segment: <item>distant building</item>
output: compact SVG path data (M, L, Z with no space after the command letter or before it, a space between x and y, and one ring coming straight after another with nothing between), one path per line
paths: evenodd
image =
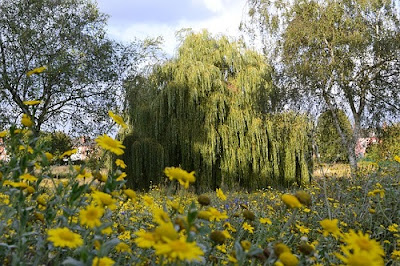
M359 138L356 144L355 151L357 158L361 158L365 156L366 150L367 149L369 145L378 143L378 138L374 136L375 137Z
M0 138L0 161L6 161L10 158L7 155L7 154L4 142L2 138Z
M88 137L84 136L82 136L75 140L73 144L73 149L77 149L77 153L71 155L71 160L74 161L79 161L77 160L83 161L89 159L89 156L96 152L96 143Z

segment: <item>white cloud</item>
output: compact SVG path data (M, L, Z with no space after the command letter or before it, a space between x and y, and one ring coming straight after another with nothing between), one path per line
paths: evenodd
M243 11L247 0L192 0L192 3L198 6L201 4L213 12L213 14L204 19L181 19L172 23L150 23L146 22L140 23L127 23L122 26L119 24L113 24L111 19L109 28L108 26L108 31L113 38L126 42L131 41L136 37L137 38L143 39L147 37L153 37L162 36L164 39L164 43L163 47L167 54L172 55L177 45L177 42L175 36L175 32L183 28L191 28L195 31L206 29L213 34L223 34L235 37L239 37L240 33L238 28L242 19ZM102 11L107 13L107 9Z

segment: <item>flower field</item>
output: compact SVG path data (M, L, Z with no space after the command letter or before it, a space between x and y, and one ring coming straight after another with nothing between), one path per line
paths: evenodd
M5 265L182 265L190 264L225 265L400 265L400 159L396 157L390 166L352 178L321 178L302 188L284 189L267 188L252 192L230 192L219 189L200 195L193 194L192 184L196 182L196 172L188 172L180 168L168 167L163 171L169 186L152 188L146 193L140 193L125 187L125 162L119 159L113 162L115 170L105 173L98 171L90 171L83 166L70 166L67 180L60 180L52 177L50 167L53 156L38 145L29 128L29 118L23 117L23 130L13 127L0 133L0 137L5 138L12 155L9 162L0 162L0 264ZM117 140L103 134L95 140L106 151L121 155L125 147ZM70 156L73 152L67 153L62 156Z

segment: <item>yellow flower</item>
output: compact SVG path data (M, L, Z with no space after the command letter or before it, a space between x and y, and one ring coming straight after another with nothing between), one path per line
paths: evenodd
M375 190L368 192L368 196L373 197L378 194L380 195L380 198L383 198L385 193L385 190L383 189L375 189Z
M332 219L334 220L327 219L323 219L325 220L320 221L320 224L324 231L323 230L323 235L327 237L330 233L331 234L336 238L341 235L340 229L338 227L338 219Z
M398 155L394 156L394 160L399 163L400 163L400 156L396 156Z
M271 225L272 223L272 221L270 219L266 218L260 218L259 220L261 224L267 224Z
M124 161L120 159L116 159L116 162L115 160L116 165L122 168L123 169L125 169L127 166Z
M157 224L161 224L169 222L171 222L171 220L168 215L163 209L159 208L154 208L153 211L153 221L157 223Z
M400 231L398 231L399 227L397 224L393 224L389 226L388 229L390 232L395 232L393 233L398 232Z
M132 251L130 247L130 246L123 242L119 242L121 243L117 244L115 248L117 252L123 252L132 253Z
M20 179L27 181L34 182L39 178L37 178L32 175L28 173L26 173L22 175L21 174Z
M16 188L27 188L29 185L27 183L21 182L15 182L7 180L5 181L4 181L3 185L9 185Z
M351 228L349 232L344 234L343 237L343 241L347 244L346 249L352 249L354 252L359 251L365 251L372 255L373 254L379 256L384 256L384 251L382 247L381 247L379 243L372 239L370 239L368 234L364 234L360 231L357 233L353 230Z
M67 228L66 227L62 227L62 228L49 229L48 232L48 237L47 239L53 243L55 247L64 247L75 248L83 245L83 241L80 235L75 233L71 231Z
M187 189L189 187L189 183L194 183L195 181L194 171L193 171L189 173L186 171L180 168L174 167L166 167L164 170L165 175L171 180L175 179L182 185Z
M254 233L254 227L253 227L249 224L246 222L244 222L242 228L244 229L250 233Z
M176 231L172 222L168 222L166 223L162 223L155 229L155 233L158 238L163 240L164 241L170 240L174 240L178 238L179 236L177 231Z
M216 209L212 207L208 208L208 210L210 214L209 220L212 221L214 220L219 221L229 218L228 217L226 213L226 211L225 211L222 213L220 212Z
M108 111L109 116L115 121L113 122L115 122L120 125L124 128L127 128L128 127L124 121L123 120L121 116L115 114L111 111Z
M295 266L299 264L299 261L297 257L295 256L290 252L283 252L283 253L279 255L279 259L283 264L285 266Z
M182 236L181 238L174 240L169 240L165 243L155 244L154 248L156 252L156 255L163 255L173 260L177 259L183 261L195 261L193 260L200 261L201 257L205 253L197 246L195 242L186 242L186 237Z
M0 134L0 138L4 138L7 134L7 131L1 131Z
M85 208L87 209L80 210L79 214L80 220L80 224L82 225L86 225L90 228L93 228L97 226L100 226L101 224L100 218L102 217L104 213L104 209L100 207L94 205L90 205Z
M248 251L251 247L251 242L247 240L242 240L240 243L242 248L244 249L242 250Z
M40 100L32 100L28 101L23 101L23 104L26 105L30 106L34 105L38 105L39 104L43 101Z
M291 253L291 252L288 246L282 243L276 243L274 246L274 250L275 254L279 257L282 253L288 252Z
M61 159L65 157L66 156L71 156L71 155L76 153L78 150L76 149L71 149L73 150L69 150L65 152L61 155L60 156Z
M126 189L122 191L124 192L124 194L129 197L132 201L135 201L136 199L136 192L131 189Z
M27 127L31 127L33 125L33 121L32 121L30 116L24 113L22 116L21 123L23 125Z
M96 257L93 259L92 266L111 266L115 264L115 260L114 262L111 258L107 257L104 257L100 258Z
M134 241L139 248L145 248L145 249L153 247L157 242L159 239L154 233L150 232L143 231L139 231L135 233L137 236L138 237L134 239Z
M400 250L394 250L391 254L391 258L395 260L400 260Z
M111 227L109 226L101 230L102 235L103 234L110 235L113 231Z
M341 245L341 250L342 250L345 256L341 254L337 253L335 253L336 257L343 261L346 265L353 266L382 266L384 265L384 261L382 257L378 256L374 256L368 252L363 250L359 251L351 252L347 249L342 246Z
M34 74L39 74L46 70L47 70L47 66L45 64L44 66L38 67L31 70L27 72L27 75L28 77Z
M286 207L293 208L300 208L302 205L299 200L295 196L288 194L283 194L281 198L283 202L288 206Z
M43 205L41 206L46 206L48 201L49 201L49 195L45 194L42 194L38 196L36 200L38 204Z
M50 153L49 152L45 152L45 155L48 161L51 161L52 160L54 156Z
M116 200L113 199L112 196L106 193L98 191L94 191L92 194L93 198L102 206L106 206L111 210L117 209L116 208Z
M152 197L147 195L144 195L142 198L146 206L151 206L154 202Z
M98 136L95 140L99 146L106 150L107 150L117 155L121 155L124 153L123 149L125 149L125 146L119 141L112 138L105 134L101 136Z
M116 179L116 181L123 181L124 179L127 175L125 172L122 172Z
M221 188L218 188L216 189L217 197L223 201L225 201L227 198L223 192Z

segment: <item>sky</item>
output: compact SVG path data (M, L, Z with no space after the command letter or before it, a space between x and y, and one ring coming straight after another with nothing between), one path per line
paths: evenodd
M246 0L97 0L100 11L109 15L107 31L111 38L124 42L129 42L136 38L143 39L147 37L153 37L162 36L164 40L163 48L168 55L173 55L178 44L175 37L175 32L183 28L191 28L196 32L205 29L214 34L222 34L234 37L239 37L240 33L238 28L242 19L245 15Z

